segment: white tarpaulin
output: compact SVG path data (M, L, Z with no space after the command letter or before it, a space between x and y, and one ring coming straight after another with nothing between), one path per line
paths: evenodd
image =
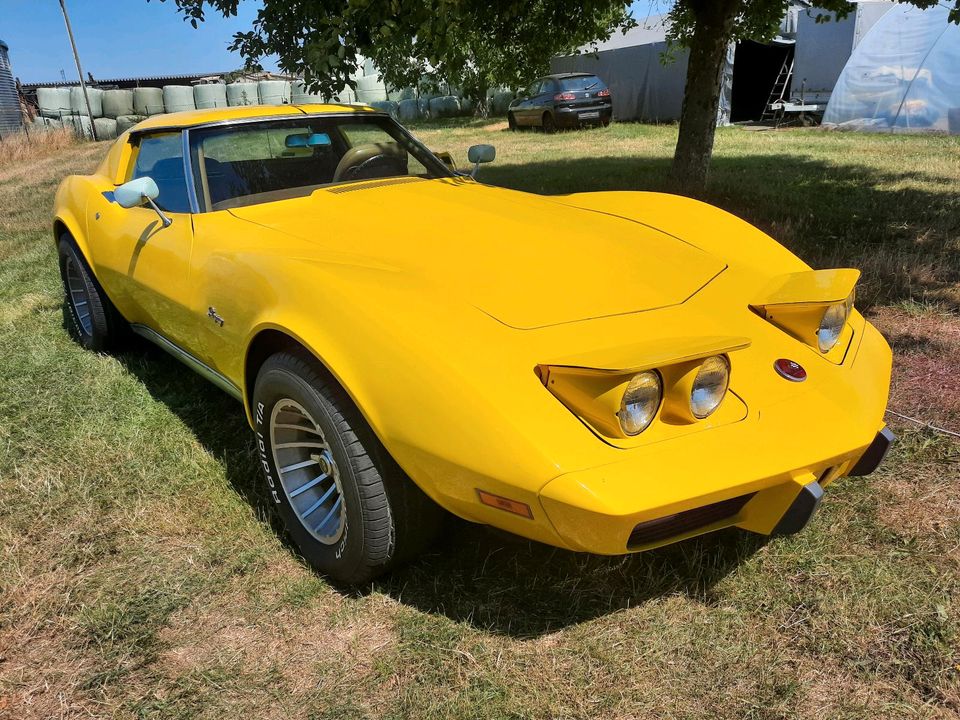
M960 135L960 26L948 22L949 7L941 5L922 10L909 5L892 7L869 31L856 48L838 79L824 116L822 123L851 129L902 132L947 132Z

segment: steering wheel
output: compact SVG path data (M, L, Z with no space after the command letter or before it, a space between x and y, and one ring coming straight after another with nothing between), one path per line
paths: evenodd
M363 173L379 170L384 170L392 167L390 174L407 174L407 168L402 153L394 146L385 143L359 145L348 150L343 156L339 162L333 177L333 182L341 182L345 181L363 179ZM384 175L372 175L378 177Z

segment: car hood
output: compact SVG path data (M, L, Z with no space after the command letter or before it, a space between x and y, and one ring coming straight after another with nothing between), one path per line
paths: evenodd
M443 292L458 296L507 326L526 329L666 307L684 302L724 269L724 262L687 242L640 223L609 214L567 206L557 199L487 186L465 179L425 180L403 178L319 189L307 197L230 209L235 217L311 242L358 263L365 262L415 274L442 287Z

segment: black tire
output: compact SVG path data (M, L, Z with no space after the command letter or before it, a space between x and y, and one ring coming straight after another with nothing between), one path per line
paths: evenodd
M64 289L66 309L72 334L84 348L98 352L114 349L119 345L125 326L125 322L108 298L91 271L84 257L79 251L69 235L65 234L60 237L58 247L60 272Z
M301 553L316 570L345 585L360 585L418 554L434 539L442 524L443 512L409 479L391 457L342 388L309 353L282 352L269 357L258 373L253 394L253 405L257 445L270 496ZM339 510L340 535L329 534L324 541L315 536L321 526L311 529L299 515L312 497L299 489L313 480L294 488L317 469L302 468L306 474L290 477L301 469L288 470L285 478L279 471L277 451L295 452L289 448L274 448L273 417L277 418L276 425L289 424L291 400L309 415L295 425L307 428L311 423L320 431L334 463L320 468L320 474L334 476L342 506ZM323 496L327 480L308 491ZM307 500L297 500L299 511L295 509L289 493L298 494ZM286 455L280 462L296 461L296 456ZM324 511L336 510L324 505L311 520ZM284 439L277 446L294 444ZM296 434L302 431L281 430ZM325 449L310 457L322 455Z
M556 130L556 126L553 117L551 113L544 113L542 120L542 127L544 132L548 134L553 134Z
M514 131L518 130L516 119L513 113L508 113L507 117L508 121L508 126L509 130Z

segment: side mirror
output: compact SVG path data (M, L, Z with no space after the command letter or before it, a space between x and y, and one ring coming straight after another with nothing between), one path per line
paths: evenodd
M475 164L470 176L475 177L477 173L480 164L494 161L496 156L496 150L493 145L483 144L478 144L470 147L468 151L468 162Z
M138 207L147 204L156 212L160 219L163 227L169 227L173 221L163 213L154 201L159 195L159 189L156 183L152 178L145 176L127 182L117 187L114 191L114 198L121 207L128 208Z

